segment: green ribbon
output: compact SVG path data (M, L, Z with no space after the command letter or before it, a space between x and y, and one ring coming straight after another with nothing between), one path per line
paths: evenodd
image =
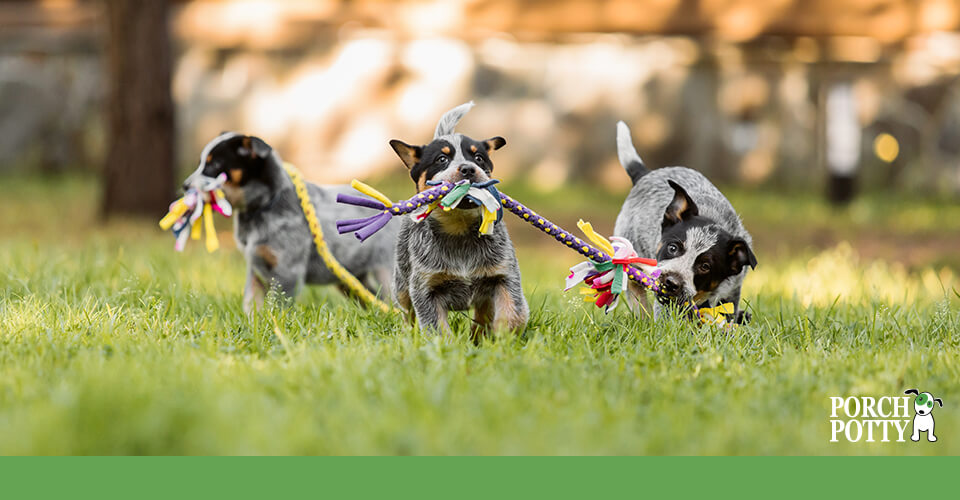
M471 186L468 182L463 184L455 185L441 200L439 204L445 208L449 208L457 203L461 198L467 194Z
M601 273L613 270L614 272L614 278L611 284L611 288L610 292L615 295L621 294L625 277L625 273L622 265L616 265L611 261L597 262L590 259L590 261L593 265L596 271Z

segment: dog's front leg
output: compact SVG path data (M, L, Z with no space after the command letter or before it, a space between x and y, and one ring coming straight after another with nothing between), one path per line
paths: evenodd
M425 286L412 286L410 292L410 298L415 315L421 332L428 333L434 333L439 332L443 334L451 334L452 332L448 322L446 305Z
M639 285L631 281L628 285L628 291L624 294L628 307L634 315L638 316L643 315L652 315L647 295L647 290Z
M519 279L508 279L494 287L493 298L493 330L498 335L508 331L517 334L522 332L526 325L529 317L529 309L523 293Z
M247 278L244 291L243 302L243 309L246 314L250 315L254 311L262 308L265 295L265 288L259 277L258 278L252 269L248 269Z

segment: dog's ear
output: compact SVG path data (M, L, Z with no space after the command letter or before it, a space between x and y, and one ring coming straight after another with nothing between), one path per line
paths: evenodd
M412 169L420 161L422 154L422 146L412 146L395 139L390 141L390 145L408 169Z
M748 244L742 239L737 238L731 241L728 246L727 257L728 264L730 269L734 274L738 274L742 271L744 266L749 265L751 269L755 269L757 262L756 258Z
M271 154L272 148L261 139L253 136L244 136L241 140L241 144L237 151L238 155L245 157L265 159Z
M904 394L908 394L919 395L919 391L916 389L909 389L905 391Z
M663 220L662 227L667 228L692 217L698 215L698 209L696 205L683 188L672 180L668 180L668 183L675 192L672 200L666 208Z
M943 405L942 399L938 398L933 398L935 399L933 401L937 402L942 409Z
M506 142L504 138L499 136L496 136L482 141L486 148L488 152L491 151L497 150L504 146Z

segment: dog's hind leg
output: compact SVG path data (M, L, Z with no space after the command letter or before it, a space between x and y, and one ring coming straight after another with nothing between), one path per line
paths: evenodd
M363 281L366 286L382 300L389 300L392 296L393 274L391 266L380 266L375 268L369 273L368 273Z
M471 327L471 339L474 344L479 344L481 338L488 334L490 327L494 320L495 316L495 307L493 297L485 297L478 300L474 305L474 321Z

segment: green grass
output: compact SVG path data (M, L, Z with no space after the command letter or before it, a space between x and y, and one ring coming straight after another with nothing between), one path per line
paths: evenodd
M272 306L251 320L240 311L243 262L223 233L224 250L208 256L198 244L177 255L153 221L115 221L102 227L95 218L96 186L87 178L48 182L16 178L0 180L0 434L0 454L960 454L960 320L957 276L939 254L914 256L908 265L896 258L873 258L863 235L886 234L892 246L934 233L929 216L958 210L942 202L867 197L843 213L824 208L813 195L779 196L733 192L758 243L761 265L748 279L744 293L755 322L730 333L695 327L674 318L655 324L621 309L607 316L560 290L563 274L579 258L520 225L512 225L533 317L524 336L472 345L466 337L467 319L457 314L455 337L423 337L397 316L361 309L328 288L310 288L291 308ZM935 410L939 443L830 443L829 396L893 396L912 386L935 393L946 405ZM565 203L584 194L569 190L562 198L507 185L503 189L566 225L582 214L608 232L622 194L610 195L599 203ZM816 228L837 228L849 243L800 238Z

